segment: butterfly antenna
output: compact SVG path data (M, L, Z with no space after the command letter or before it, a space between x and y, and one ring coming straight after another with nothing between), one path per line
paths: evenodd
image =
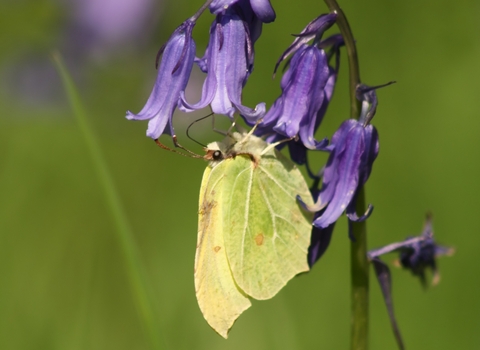
M187 127L186 132L187 137L196 143L200 145L205 148L207 146L199 142L190 136L189 131L192 126L196 123L205 119L215 114L213 112L209 114L208 115L198 119L194 121ZM176 142L176 141L177 140L173 141Z
M182 146L177 143L179 142L176 142L176 136L173 136L175 146L180 148L188 152L188 154L183 153L169 147L163 144L157 139L154 140L155 143L161 148L186 157L195 158L203 158L203 156L198 155L186 149Z
M177 147L183 150L189 154L190 154L190 157L195 158L203 158L203 156L197 154L189 150L178 143L176 135L173 135L172 137L175 147Z

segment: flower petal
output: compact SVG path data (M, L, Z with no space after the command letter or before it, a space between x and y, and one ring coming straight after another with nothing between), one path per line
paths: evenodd
M252 63L251 59L248 55L248 51L252 49L246 26L239 13L236 12L237 7L233 7L222 14L218 15L210 30L210 40L206 56L198 61L207 73L202 92L202 98L195 104L189 104L182 95L180 110L188 112L203 108L210 104L213 113L226 115L233 119L237 110L248 122L252 124L265 114L265 103L260 103L253 109L243 106L241 102L242 89L247 80Z
M195 43L191 37L191 33L194 23L187 21L174 32L170 38L164 50L162 60L159 67L156 81L152 92L142 110L137 114L127 111L126 118L130 120L150 120L147 132L147 136L156 139L165 132L165 128L168 122L170 129L166 132L173 135L173 128L171 122L172 115L187 84L193 65L195 54Z
M389 316L391 324L399 349L405 349L402 338L396 319L394 312L392 299L391 294L391 275L390 270L386 264L378 258L372 259L372 261L377 279L381 288L382 292Z
M330 202L335 192L338 179L338 167L339 157L344 151L346 145L345 140L349 132L357 123L353 118L342 123L339 129L335 133L332 138L331 143L332 150L324 170L322 189L318 198L322 203L326 203Z
M329 246L335 223L334 223L327 227L323 229L313 226L311 238L311 243L309 248L308 253L307 259L310 267L312 267L323 255Z
M273 22L275 20L276 16L275 12L269 0L250 0L250 3L253 10L256 15L262 22L267 23Z
M322 215L313 222L316 227L325 228L337 220L339 216L343 213L351 201L358 187L359 174L358 171L360 164L362 155L364 151L364 134L362 125L359 125L349 130L346 138L344 148L342 152L333 155L333 157L338 157L338 163L335 170L336 181L334 183L335 189L332 197ZM323 198L321 191L320 198Z
M317 36L321 36L325 30L329 28L336 22L337 15L333 13L331 14L323 14L313 20L303 29L299 35L297 35L293 42L281 56L275 65L274 72L276 72L280 63L286 59L289 56L294 53L298 50L305 44Z

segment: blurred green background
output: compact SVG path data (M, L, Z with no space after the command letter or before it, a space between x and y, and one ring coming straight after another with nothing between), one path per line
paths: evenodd
M128 122L124 117L127 108L137 113L146 101L156 76L154 63L157 50L179 23L196 11L201 2L184 0L170 1L33 0L7 1L0 3L0 254L0 349L147 349L149 345L131 291L124 258L112 218L90 156L50 56L55 49L62 54L74 78L118 190L156 303L153 309L166 349L346 349L349 345L349 245L344 217L339 221L329 250L311 272L294 279L273 300L257 302L239 318L226 341L209 328L197 307L193 283L193 266L196 242L198 190L205 163L163 151L145 136L146 122ZM442 283L426 291L408 272L393 268L393 300L407 349L480 349L480 312L478 259L480 242L478 223L480 204L480 29L478 1L341 1L342 5L357 39L363 81L372 86L396 79L397 84L378 91L380 104L374 122L380 134L380 153L367 187L367 200L376 206L368 225L371 249L421 232L425 211L433 211L436 240L457 249L456 256L439 260ZM256 66L243 94L246 106L265 101L269 107L279 93L279 77L271 81L274 62L308 21L327 9L321 1L273 1L278 20L265 26L256 47ZM396 348L378 285L372 274L370 340L372 350ZM330 136L349 114L346 55L343 50L340 77L332 104L317 137ZM200 153L202 148L186 140L184 129L205 112L194 115L177 114L174 125L182 143ZM204 52L211 15L204 14L194 30L199 55ZM194 137L205 143L218 139L206 121L191 128ZM195 100L202 83L201 73L196 72L188 93Z

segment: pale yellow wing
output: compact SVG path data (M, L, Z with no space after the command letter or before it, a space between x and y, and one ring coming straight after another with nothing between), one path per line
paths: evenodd
M195 262L195 289L199 306L206 320L213 329L226 339L229 330L242 312L251 306L249 299L236 285L227 260L224 239L224 230L222 216L225 209L223 205L224 191L222 190L224 177L224 162L213 168L207 167L204 173L200 192L199 209L199 221L198 238Z
M226 161L225 178L229 183L224 185L224 204L227 209L223 214L226 228L224 234L228 260L236 283L246 294L255 299L270 299L292 278L299 273L308 271L307 254L310 242L312 214L304 212L296 199L297 194L307 203L312 203L311 195L303 177L295 165L276 151L267 156L262 156L258 164L253 163L249 157L239 156L233 161Z

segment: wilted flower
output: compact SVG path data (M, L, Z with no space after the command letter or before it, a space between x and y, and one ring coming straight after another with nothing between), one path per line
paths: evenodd
M246 82L253 65L253 44L241 13L236 5L228 8L224 14L219 14L211 26L209 43L205 57L197 62L202 70L207 73L203 88L201 101L193 105L187 102L182 92L182 104L179 108L186 113L203 108L210 104L213 113L226 115L233 119L234 114L237 110L249 123L255 123L265 112L265 103L259 103L254 110L242 105L241 101L242 89Z
M161 134L166 133L173 136L174 132L171 120L174 110L178 105L182 94L187 84L193 65L195 54L195 43L192 37L192 30L196 22L188 20L175 30L166 44L160 51L163 55L158 72L156 81L152 92L147 102L141 111L137 114L127 111L126 119L133 120L150 120L148 125L147 136L157 140Z
M433 273L433 284L439 283L439 275L436 265L435 258L439 256L453 254L453 249L436 244L433 238L432 220L432 216L429 212L427 215L423 231L420 236L407 238L404 242L393 243L381 248L368 252L368 258L373 263L376 275L380 285L395 336L400 349L404 349L402 338L394 315L393 302L391 296L391 274L389 268L380 258L381 255L393 252L400 252L400 262L403 267L411 270L414 275L419 276L423 286L426 287L425 272L426 268L431 268Z
M427 215L423 231L420 236L408 238L402 242L390 244L386 246L369 252L370 259L378 258L381 255L396 251L400 253L399 262L402 267L411 271L414 275L419 277L423 286L426 287L425 269L429 268L432 270L433 276L432 284L436 284L439 280L439 275L436 264L435 258L440 256L453 254L453 249L436 244L433 237L432 220L431 213Z

